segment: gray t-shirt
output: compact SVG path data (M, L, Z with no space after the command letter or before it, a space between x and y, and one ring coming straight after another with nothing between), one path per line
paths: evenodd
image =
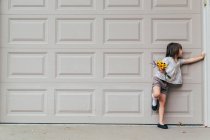
M170 75L170 78L165 75L165 74L161 72L156 68L155 71L155 76L159 78L160 78L160 79L172 84L182 84L182 77L181 70L180 68L182 64L183 64L185 60L183 59L178 59L178 63L177 61L176 63L172 57L166 57L162 60L164 62L168 65L166 69L166 72L169 77Z

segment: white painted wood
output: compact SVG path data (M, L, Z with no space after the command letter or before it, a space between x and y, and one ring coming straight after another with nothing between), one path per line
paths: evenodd
M204 77L208 78L206 79L208 80L204 82L206 82L206 87L208 88L207 91L208 96L207 100L208 98L207 104L204 104L207 106L208 110L207 109L208 117L208 123L207 121L209 128L210 126L210 101L209 103L210 99L210 88L209 90L210 86L210 83L209 78L210 80L210 75L209 73L205 73L208 75ZM210 61L208 56L210 53L209 47L207 46L210 46L210 41L207 39L208 43L207 41L206 51L206 54L207 58L206 63L208 64L207 67L206 72L208 72L210 68L209 61ZM210 21L210 16L209 18L210 10L210 4L208 0L208 8L207 6L208 10L207 25L208 29L207 31L207 35L206 37L208 38L210 35L210 29L208 25L209 25Z
M202 41L201 2L193 0L179 0L175 1L167 0L27 0L1 0L0 31L0 86L1 92L0 97L1 101L0 118L0 122L31 123L115 123L146 124L157 123L157 114L151 111L151 89L153 70L151 62L164 57L166 45L172 41L179 42L183 45L185 58L194 56L201 52L202 48ZM202 63L182 67L183 73L184 86L176 89L172 89L169 98L166 115L166 121L170 123L203 124L203 111L202 107L203 87Z
M210 76L208 72L210 67L209 63L209 59L210 49L209 51L210 42L208 38L209 38L210 34L210 27L209 29L210 19L209 15L210 13L210 5L209 1L206 1L207 6L203 8L203 28L204 34L203 32L204 40L203 38L204 45L204 49L206 54L204 72L204 82L205 80L204 89L204 119L205 123L204 121L205 126L206 126L210 127L210 102L209 104L210 98L210 91L209 87L210 82L209 80Z

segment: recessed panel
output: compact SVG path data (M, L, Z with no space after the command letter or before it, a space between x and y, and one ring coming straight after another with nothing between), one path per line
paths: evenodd
M58 9L89 9L94 7L95 0L56 0Z
M47 19L32 19L34 18L22 19L24 18L18 19L18 18L16 19L9 19L9 43L14 44L46 44L47 42L47 33L48 29L47 23Z
M104 67L104 74L105 78L112 78L116 77L120 78L131 77L131 78L140 77L142 76L142 71L143 67L142 60L142 53L105 53L104 56L104 62L105 60Z
M46 53L36 53L26 52L22 53L20 52L15 53L15 52L13 53L8 53L8 74L9 78L42 78L46 77L46 72L47 74L46 67L46 61L47 57Z
M13 114L18 115L25 114L23 115L38 114L44 114L46 109L46 92L45 90L29 89L17 89L13 90L8 90L6 95L6 99L7 109L9 115Z
M93 77L94 75L95 64L95 60L94 53L57 53L56 62L57 62L56 67L57 78L67 78L86 77Z
M92 114L93 116L95 105L95 99L94 90L88 90L90 89L85 90L77 89L70 89L66 90L62 89L63 90L56 90L55 97L55 111L56 115L77 115L90 115Z
M57 19L56 25L57 43L60 44L69 44L74 43L78 44L85 43L92 43L95 41L94 38L95 29L94 23L94 19Z
M112 116L116 116L121 115L121 117L125 116L134 115L142 115L144 110L143 107L144 105L143 100L144 96L144 92L140 90L105 90L104 93L104 115Z
M105 4L104 8L107 9L120 9L120 10L124 9L129 10L127 9L134 10L138 10L136 9L141 10L142 8L142 1L144 0L104 0L104 4Z
M142 19L106 19L104 22L104 30L105 34L104 35L104 39L105 43L140 43L143 41L142 38Z
M46 5L46 0L9 0L10 7L13 8L23 8L21 9L28 8L36 8L45 7Z
M199 13L200 15L202 7L203 3L202 1L196 0L151 0L151 5L153 12L158 13L160 12L165 14L172 13L184 13L182 14L188 13L190 14Z
M152 33L153 43L165 42L174 41L190 42L191 40L191 20L189 19L153 19L152 24L153 22Z
M164 7L162 8L167 7L188 7L190 3L191 0L174 0L176 1L172 0L152 0L153 2L153 6L156 7Z
M173 91L170 91L170 95L168 99L167 109L166 110L166 114L172 114L176 115L180 114L184 115L188 115L192 114L192 106L193 102L192 101L193 97L192 97L193 95L191 90L183 90L179 91L175 90L171 90Z

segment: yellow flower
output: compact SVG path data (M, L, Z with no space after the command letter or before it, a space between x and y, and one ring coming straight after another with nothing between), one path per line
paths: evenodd
M160 71L161 69L161 71L166 69L167 68L167 64L163 62L160 60L159 59L156 63L157 66Z

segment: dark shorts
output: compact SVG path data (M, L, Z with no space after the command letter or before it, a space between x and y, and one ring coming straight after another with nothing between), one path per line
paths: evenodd
M168 90L169 86L167 82L162 80L157 77L154 77L153 80L152 86L152 90L153 92L153 87L156 86L160 87L161 93L166 94L168 93Z

